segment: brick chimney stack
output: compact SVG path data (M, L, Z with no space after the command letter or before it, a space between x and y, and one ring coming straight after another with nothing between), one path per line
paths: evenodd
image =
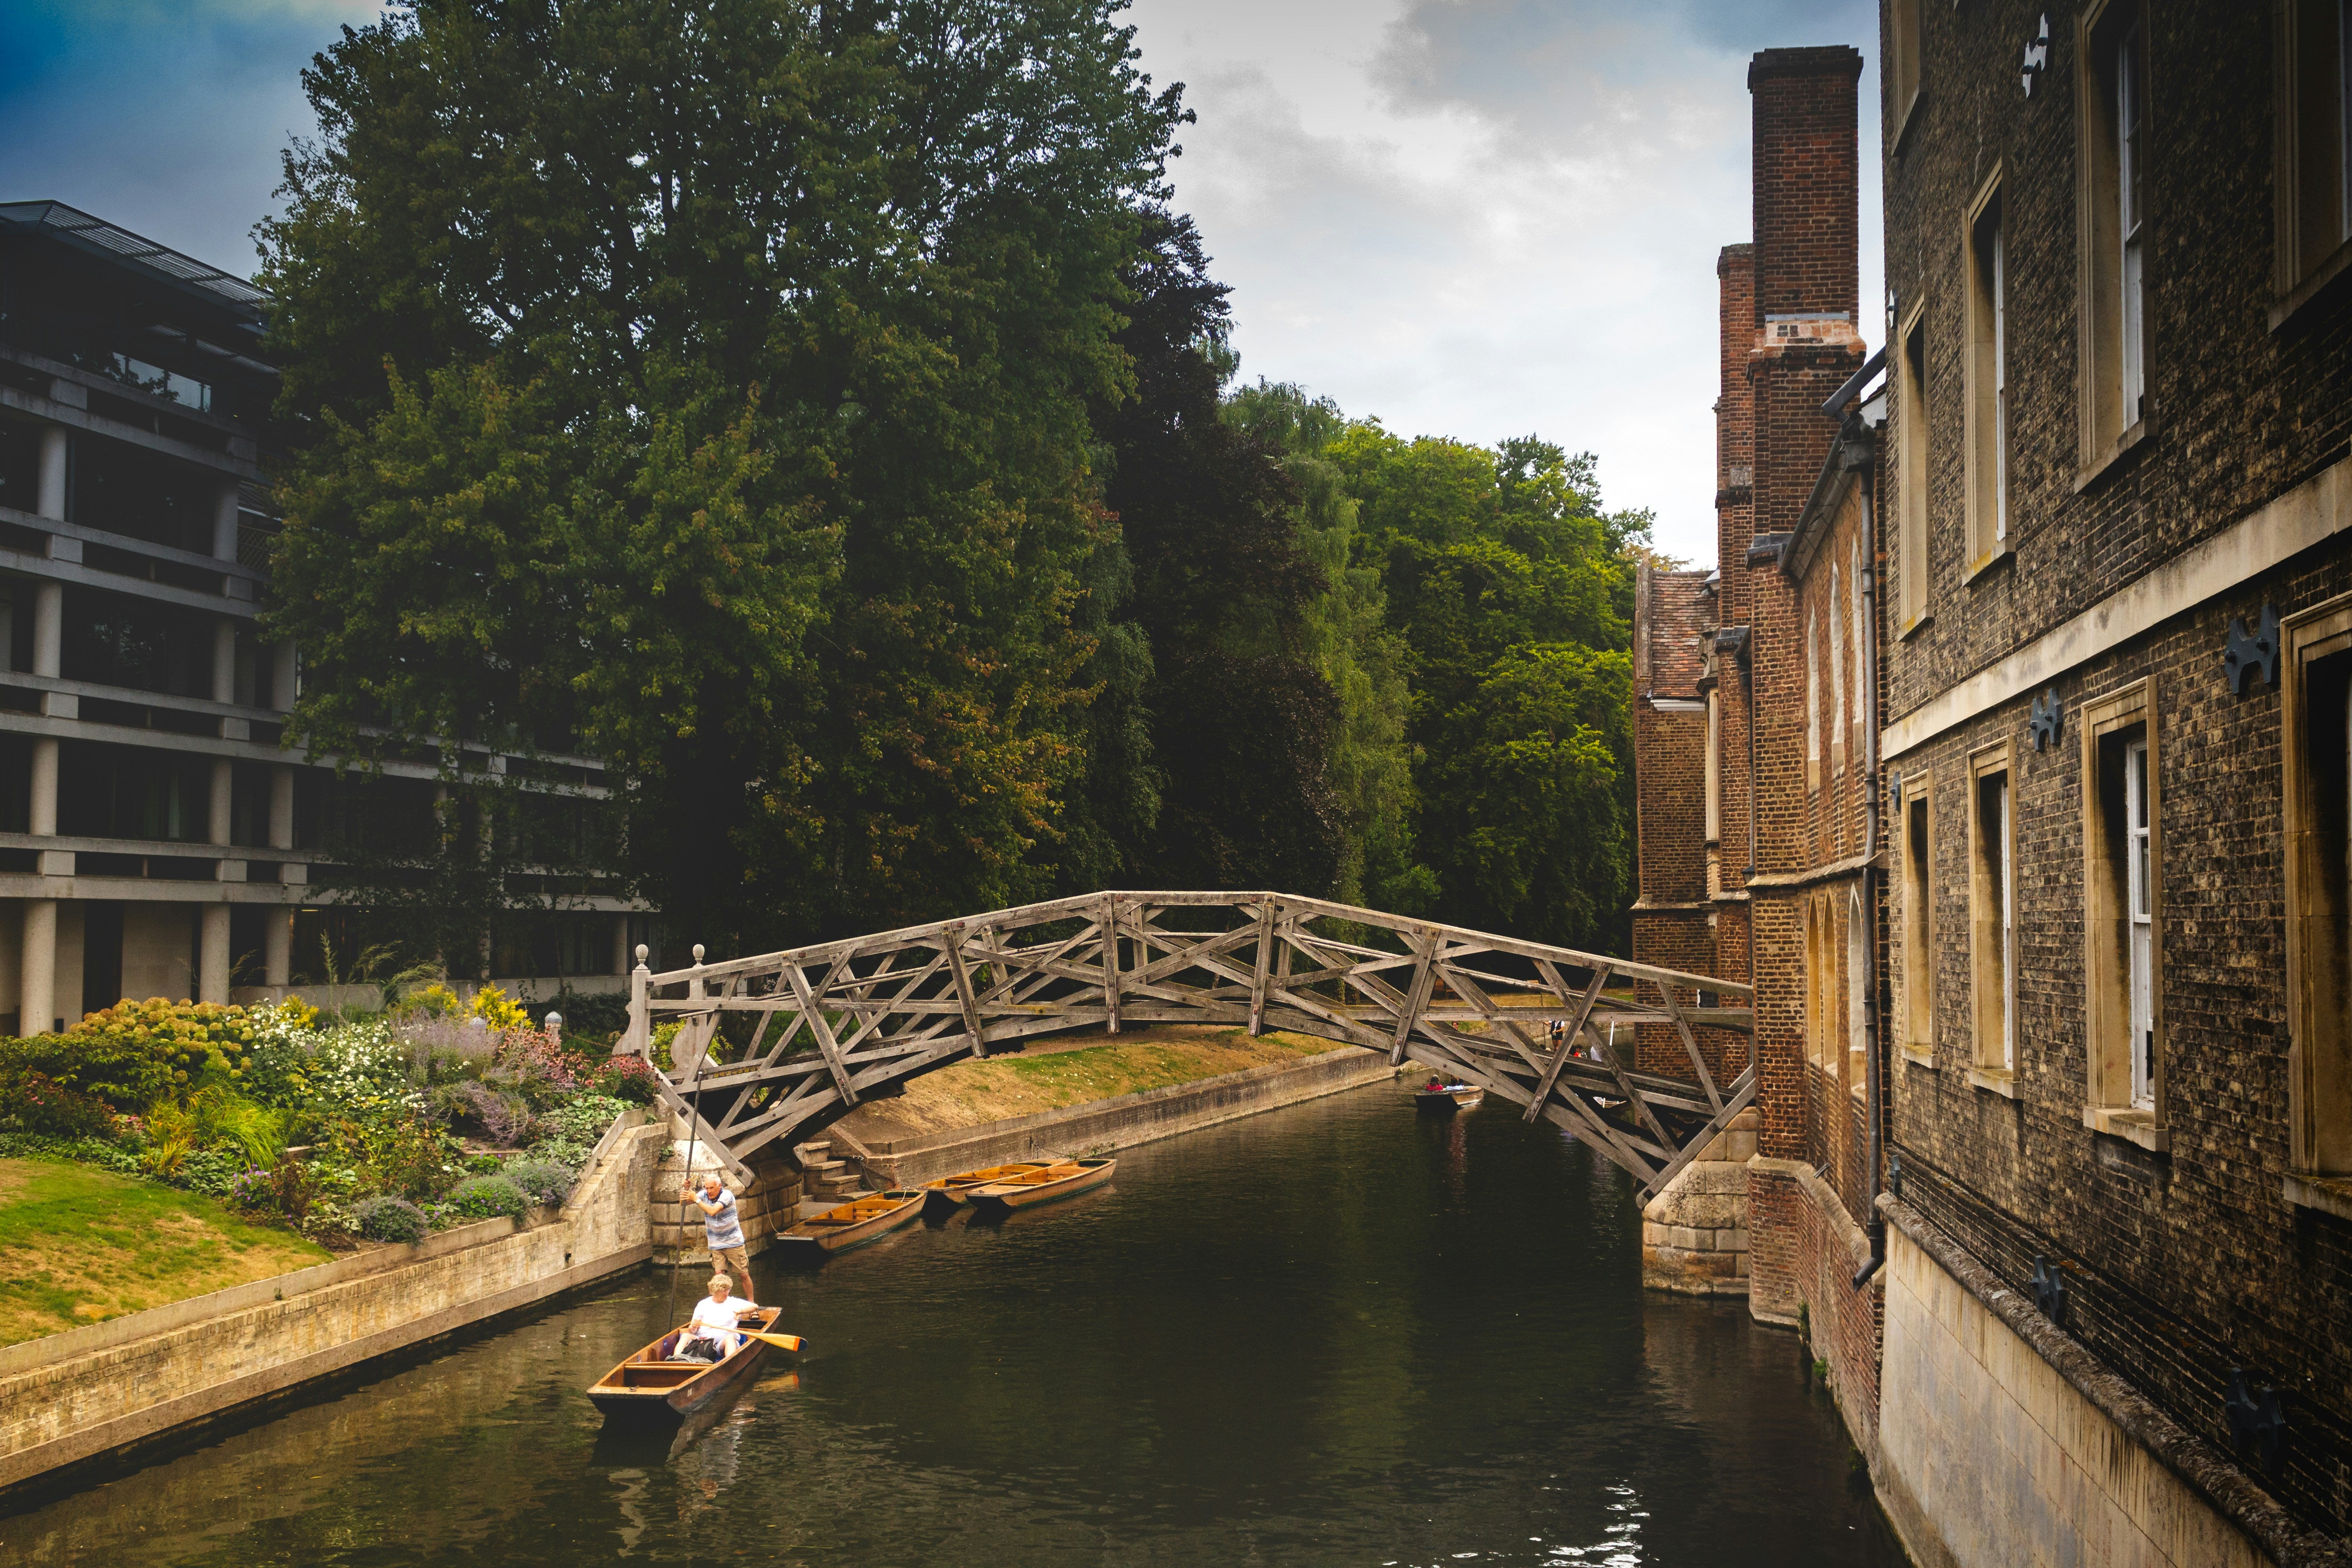
M1776 318L1841 311L1853 323L1858 305L1857 85L1864 60L1850 46L1768 49L1753 56L1748 79L1752 100L1753 237L1757 267L1756 310L1759 325Z

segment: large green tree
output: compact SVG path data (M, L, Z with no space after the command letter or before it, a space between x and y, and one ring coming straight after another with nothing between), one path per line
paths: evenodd
M1592 948L1622 942L1633 847L1629 623L1632 563L1627 548L1647 539L1647 513L1601 511L1593 459L1528 437L1490 448L1433 437L1406 441L1365 420L1349 426L1326 449L1360 504L1357 556L1380 571L1390 624L1410 647L1414 672L1410 733L1415 754L1412 835L1374 868L1392 904L1425 893L1429 911L1451 921Z
M1122 283L1183 110L1139 74L1117 0L418 0L329 48L304 78L321 132L287 156L284 216L266 227L267 274L291 431L273 628L299 640L308 666L293 737L365 763L394 751L436 755L460 800L493 785L453 742L607 756L625 778L626 868L640 887L722 949L1005 903L1049 885L1058 804L1082 766L1105 662L1142 657L1101 609L1123 586L1094 471L1094 414L1132 395ZM485 834L444 831L445 853L477 854Z

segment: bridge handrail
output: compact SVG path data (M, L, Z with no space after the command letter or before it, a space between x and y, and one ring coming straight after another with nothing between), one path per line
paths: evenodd
M635 976L649 988L766 973L793 962L803 966L833 962L859 952L980 926L1027 926L1097 912L1106 899L1175 907L1275 902L1298 912L1381 926L1416 935L1432 934L1469 942L1492 951L1586 969L1605 965L1616 975L1753 1000L1752 984L1546 944L1302 896L1273 891L1174 891L1109 889L760 954L653 973L641 964Z

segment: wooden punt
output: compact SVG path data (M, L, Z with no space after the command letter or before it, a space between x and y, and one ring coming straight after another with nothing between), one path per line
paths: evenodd
M858 1198L795 1225L773 1237L772 1245L787 1261L820 1261L828 1255L868 1243L918 1217L927 1196L922 1190L900 1188Z
M748 1386L772 1347L761 1340L750 1340L718 1363L668 1359L682 1338L690 1338L693 1326L690 1321L623 1361L587 1390L588 1395L607 1418L682 1420L693 1415L727 1393ZM772 1333L781 1308L764 1308L744 1315L740 1328ZM796 1352L801 1342L795 1338L791 1348Z
M1423 1114L1447 1116L1475 1109L1484 1102L1485 1089L1473 1085L1454 1084L1436 1089L1417 1090L1414 1096L1417 1110Z
M1114 1158L1076 1160L971 1189L966 1198L977 1210L1002 1211L1055 1201L1097 1186L1111 1178L1117 1163Z
M1013 1163L961 1173L919 1184L919 1188L926 1195L927 1212L948 1212L967 1203L970 1190L1070 1163L1050 1161Z

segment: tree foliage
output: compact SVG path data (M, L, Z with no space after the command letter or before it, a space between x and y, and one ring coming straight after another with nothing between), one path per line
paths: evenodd
M287 156L284 216L267 226L267 280L299 453L286 471L273 629L299 639L308 662L294 737L352 758L434 754L463 795L492 784L448 740L605 756L629 781L626 846L636 885L726 946L996 905L1041 890L1052 871L1037 849L1084 761L1089 666L1139 658L1086 608L1118 588L1101 552L1113 530L1092 474L1094 412L1129 396L1133 372L1118 342L1122 279L1182 114L1175 89L1155 93L1108 0L419 0L326 50L304 78L322 133Z

